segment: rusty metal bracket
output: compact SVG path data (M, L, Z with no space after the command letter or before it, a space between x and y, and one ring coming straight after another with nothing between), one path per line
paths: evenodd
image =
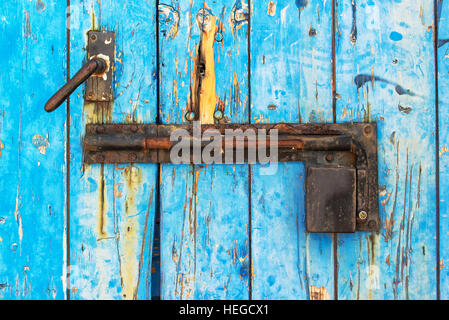
M115 32L107 31L96 31L92 30L88 32L88 46L87 51L88 55L87 57L89 62L93 59L103 59L106 63L106 70L100 74L96 74L87 79L86 83L85 100L89 102L108 102L113 100L113 88L112 86L115 50Z
M350 233L358 231L379 231L378 196L377 135L377 127L375 123L356 123L354 124L279 124L257 125L202 125L199 130L202 134L212 129L220 134L222 148L236 148L237 143L234 139L229 140L226 135L227 130L240 130L244 132L264 130L268 136L273 130L277 130L278 141L277 162L306 162L306 227L308 232L321 233ZM179 142L169 139L175 130L183 129L193 140L195 127L191 125L116 124L91 124L86 127L84 143L84 160L85 164L104 163L171 163L170 151ZM248 138L240 142L245 150L257 149L263 146L269 149L270 140L252 140ZM250 159L246 151L244 157L238 160L234 154L233 163L253 163L259 161L259 157ZM202 151L211 142L210 138L200 140L198 144ZM198 163L192 155L186 163ZM223 149L219 157L225 163L225 155Z

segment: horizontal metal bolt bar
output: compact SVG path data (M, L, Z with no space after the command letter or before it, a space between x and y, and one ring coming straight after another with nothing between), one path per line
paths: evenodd
M169 150L179 142L171 141L169 137L147 137L141 134L120 134L114 133L112 134L101 134L89 135L85 137L84 151L130 150ZM292 148L297 150L310 151L350 151L352 147L352 138L349 136L325 136L321 137L309 136L279 136L277 143L278 148ZM222 136L222 148L249 148L270 147L273 142L269 139L262 140L258 139L255 140L246 138L242 140ZM203 139L199 141L190 136L190 143L200 143L202 148L213 141L209 139Z

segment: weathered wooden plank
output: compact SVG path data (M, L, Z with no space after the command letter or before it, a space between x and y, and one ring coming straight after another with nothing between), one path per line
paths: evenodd
M438 36L437 42L438 50L438 81L439 131L440 137L439 150L440 172L439 170L440 202L440 273L440 289L441 299L445 300L449 299L449 268L445 266L445 262L449 261L449 248L448 244L449 236L449 228L448 224L449 214L449 201L446 191L449 187L449 156L448 152L449 140L449 115L447 111L449 107L449 21L449 1L437 0Z
M213 165L207 166L163 165L161 176L161 270L162 274L161 291L162 299L245 299L249 298L248 185L248 165ZM216 110L222 111L227 122L246 122L248 118L247 31L247 8L241 1L229 0L218 2L190 1L189 0L162 2L159 7L161 85L160 100L161 119L163 123L184 123L187 111L195 111L197 117L203 124L214 123L214 114Z
M433 1L390 1L376 2L369 0L338 0L337 5L337 36L336 71L338 99L337 108L338 121L377 121L379 145L379 194L381 222L381 231L377 234L363 233L339 236L338 255L339 266L338 279L338 299L434 299L436 295L436 219L435 196L436 192L435 173L435 110L433 30Z
M70 280L72 299L151 299L151 265L153 234L155 215L157 165L144 164L140 165L83 165L81 146L85 123L155 123L157 108L156 90L157 86L156 37L155 31L156 19L156 1L104 1L85 0L72 2L71 11L71 73L74 74L82 65L86 58L87 32L92 29L116 31L116 52L113 83L115 99L114 103L84 104L82 89L77 90L72 99L71 108L71 153L70 268L71 275Z
M289 2L264 0L252 3L251 14L251 122L256 123L299 122L332 122L332 92L331 88L332 70L332 1L318 2L301 1ZM333 239L331 235L306 234L305 229L304 189L305 171L303 163L296 164L280 164L275 176L263 176L260 172L260 166L254 166L252 174L252 252L253 270L252 295L254 299L328 299L333 297L334 283Z
M64 110L57 115L49 116L44 110L44 104L54 89L64 83L66 74L65 49L65 5L58 1L4 1L0 6L0 164L2 176L0 180L0 299L63 299L65 295L66 274L65 269L65 184L66 180ZM46 23L51 19L52 24Z

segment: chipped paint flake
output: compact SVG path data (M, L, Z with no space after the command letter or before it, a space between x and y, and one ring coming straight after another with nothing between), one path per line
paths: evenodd
M329 294L324 286L319 288L315 286L311 285L313 286L309 286L309 291L310 299L313 300L330 300L330 294Z
M276 12L276 3L275 3L272 1L271 0L268 4L268 7L267 14L271 16L275 16Z
M37 134L33 136L32 140L33 144L39 151L42 155L45 155L47 150L48 144L48 143L47 139L42 136L38 134Z

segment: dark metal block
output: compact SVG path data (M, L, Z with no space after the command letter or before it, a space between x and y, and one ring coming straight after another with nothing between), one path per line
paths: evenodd
M356 231L356 170L353 168L310 167L307 169L306 206L306 223L308 232L321 233L327 233L331 232L340 233L351 233Z

